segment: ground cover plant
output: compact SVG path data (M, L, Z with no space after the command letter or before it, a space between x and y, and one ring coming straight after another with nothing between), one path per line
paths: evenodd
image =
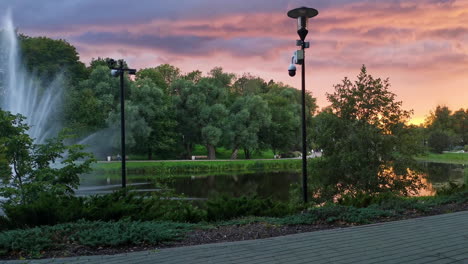
M182 243L189 233L192 238L199 232L216 232L224 228L236 229L251 225L258 225L272 229L290 226L316 226L320 229L341 226L349 226L404 218L435 213L455 211L468 207L468 190L466 186L452 186L440 191L440 194L432 197L402 197L389 193L371 196L363 194L358 197L344 197L335 203L330 203L320 206L312 206L294 205L256 197L241 197L237 198L222 196L197 205L187 201L145 199L128 193L124 199L122 192L104 196L84 199L81 220L61 219L66 222L73 222L53 225L41 225L45 223L22 223L22 228L18 229L17 220L27 219L31 211L21 211L26 216L20 217L18 213L6 217L0 218L3 227L8 226L8 230L0 231L0 255L4 257L33 257L50 256L46 252L57 251L68 252L66 248L84 246L90 249L105 248L145 246L159 246L174 243ZM80 211L74 203L74 210Z

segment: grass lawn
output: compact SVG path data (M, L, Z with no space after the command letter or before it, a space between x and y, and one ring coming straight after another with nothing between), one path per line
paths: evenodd
M204 161L193 161L189 160L173 161L127 161L127 168L129 171L155 173L190 173L199 172L222 171L242 171L265 170L283 170L300 169L301 163L301 159L280 159L276 160L226 160ZM116 171L121 169L121 162L102 162L96 164L93 166L96 171Z
M216 150L216 158L221 160L230 159L232 153L232 149L227 149L223 147L217 147ZM252 159L271 159L275 156L271 150L262 151L254 152L250 155ZM201 145L195 145L193 150L192 155L197 156L207 156L207 151L205 147ZM147 155L143 154L131 154L129 156L130 160L148 160ZM238 153L238 159L245 159L244 150L240 149Z
M423 161L434 162L445 163L464 164L468 164L468 153L446 153L440 154L431 153L422 156L414 157L418 160Z

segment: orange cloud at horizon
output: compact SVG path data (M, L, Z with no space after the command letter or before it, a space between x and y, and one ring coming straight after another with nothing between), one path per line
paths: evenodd
M333 92L333 85L339 83L345 76L354 79L363 63L367 66L369 73L375 77L390 78L391 88L406 109L414 109L413 123L421 123L437 105L446 105L453 110L468 108L468 74L468 1L436 1L432 0L408 1L362 1L341 5L335 5L319 10L320 14L309 22L310 32L308 38L312 47L306 51L307 89L317 96L320 108L327 105L325 94ZM121 23L86 25L76 25L63 30L40 31L41 35L64 37L77 47L84 61L89 62L92 58L101 57L124 58L136 68L153 67L163 63L173 64L185 72L197 69L206 72L217 65L238 75L249 72L266 80L272 79L300 88L300 77L290 78L287 74L287 68L292 54L295 49L295 22L284 15L287 10L279 10L275 12L255 12L247 14L236 12L221 15L214 13L205 17L169 19L156 17L145 22L128 24ZM39 34L33 30L25 33Z

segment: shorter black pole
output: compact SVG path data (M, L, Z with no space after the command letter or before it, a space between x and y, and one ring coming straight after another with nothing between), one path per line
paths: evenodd
M307 186L307 146L306 123L306 117L305 94L305 42L303 41L302 45L302 49L304 57L303 59L302 66L302 175L303 199L304 203L308 203Z
M124 102L125 98L124 89L124 75L123 64L124 63L120 62L120 85L121 113L121 154L122 158L121 162L122 176L122 188L126 188L126 160L125 141L125 113Z

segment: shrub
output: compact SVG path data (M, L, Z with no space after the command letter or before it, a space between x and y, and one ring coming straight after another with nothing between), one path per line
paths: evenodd
M249 198L244 196L239 198L235 198L227 196L221 196L214 199L207 201L206 205L207 215L207 220L210 221L226 220L246 216L267 216L278 217L290 214L296 211L296 210L285 203L274 201L270 199L263 199L256 197Z
M30 203L13 205L14 204L6 204L3 208L8 219L10 219L9 224L10 228L35 227L33 226L50 225L77 220L83 217L83 198L60 196L58 197L54 195L46 193L42 193L37 199Z
M26 204L8 204L4 206L5 212L7 218L0 218L1 228L5 229L10 228L19 228L32 227L44 225L54 225L60 223L72 222L80 219L84 219L92 221L117 221L126 218L133 220L152 221L158 220L182 222L190 222L194 223L206 220L206 211L199 208L189 201L170 199L177 196L170 193L157 193L149 195L131 192L117 191L108 195L85 197L86 198L56 196L45 193L41 194L38 199L33 202Z
M47 226L21 230L11 230L0 233L0 256L14 253L24 257L40 257L42 251L52 249L58 249L66 245L73 244L85 246L97 247L129 245L155 245L160 243L178 239L188 231L192 229L195 225L189 224L162 222L143 222L137 221L124 220L115 222L107 222L97 221L93 222L85 221L79 221L75 223L52 226Z
M379 204L383 201L386 201L394 199L398 197L396 194L389 192L380 193L376 194L369 194L361 192L358 193L354 195L344 195L342 198L338 199L338 204L347 206L351 206L359 208L367 207L372 204Z

